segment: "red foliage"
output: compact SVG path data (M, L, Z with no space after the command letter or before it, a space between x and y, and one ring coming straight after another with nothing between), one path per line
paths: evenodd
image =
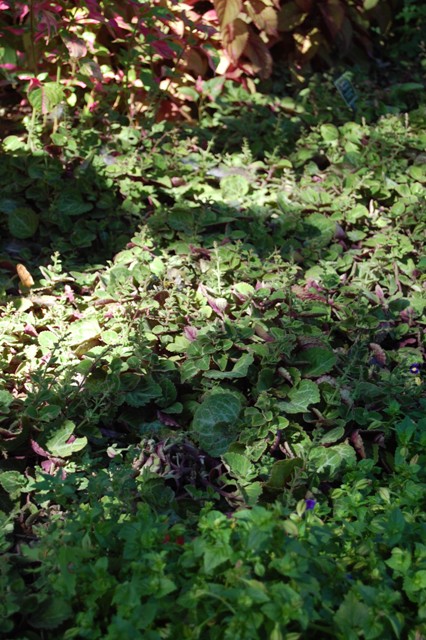
M65 0L0 1L0 67L5 77L3 84L14 83L24 91L29 76L50 82L58 80L66 89L66 98L70 105L93 111L97 104L127 111L131 118L155 105L158 118L190 117L188 102L196 100L203 82L215 75L238 80L254 74L266 79L271 74L273 63L271 52L273 46L275 63L290 65L296 71L315 57L328 58L333 46L345 52L351 44L369 50L368 20L376 17L384 28L391 17L392 0L379 0L374 8L365 12L363 0L217 0L202 2L195 0L155 0L143 3L133 0L89 0L70 3Z

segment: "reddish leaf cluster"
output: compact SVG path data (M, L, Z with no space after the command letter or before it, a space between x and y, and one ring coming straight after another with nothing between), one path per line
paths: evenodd
M158 119L179 117L190 118L194 113L190 107L201 95L213 100L221 86L211 88L207 81L214 76L250 83L249 77L255 75L266 78L271 74L273 63L290 65L296 74L315 57L329 62L332 50L338 48L340 53L370 51L369 22L374 21L383 30L388 29L392 16L392 0L259 0L214 0L210 2L163 0L141 3L134 0L92 0L69 3L64 0L36 0L32 2L0 1L0 66L5 76L4 85L14 83L23 90L29 80L33 84L42 72L48 75L47 82L59 79L66 92L65 98L69 106L94 111L101 106L124 110L132 118L154 106Z

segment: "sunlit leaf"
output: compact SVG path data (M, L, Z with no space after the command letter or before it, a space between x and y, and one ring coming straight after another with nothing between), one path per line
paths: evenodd
M66 420L60 427L56 429L54 435L49 438L46 443L46 447L51 454L63 458L71 456L72 454L81 450L87 445L87 437L73 438L73 434L75 427L74 421Z
M214 7L216 11L219 21L222 30L236 19L242 8L242 0L213 0Z

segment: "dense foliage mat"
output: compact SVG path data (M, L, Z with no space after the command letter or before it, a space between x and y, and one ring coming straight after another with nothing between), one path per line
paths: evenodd
M288 142L265 136L264 150L251 144L250 131L237 148L229 135L226 153L218 150L241 106L241 88L237 100L205 113L203 132L194 127L191 136L158 124L148 134L118 120L102 131L62 126L55 145L29 145L16 136L5 140L2 179L1 341L0 444L3 454L0 484L2 616L8 638L219 638L421 638L426 624L426 557L424 539L425 398L424 381L426 259L424 253L426 158L425 110L421 105L407 115L389 114L373 122L315 116L308 106L278 98L271 116L278 130L288 132ZM264 108L260 96L253 108Z

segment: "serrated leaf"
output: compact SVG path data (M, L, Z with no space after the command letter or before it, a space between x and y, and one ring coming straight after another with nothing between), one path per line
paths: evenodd
M81 215L90 211L93 209L93 204L89 202L84 201L82 195L77 191L64 190L60 194L55 204L55 207L61 215L72 216L76 216Z
M225 463L228 467L231 473L242 479L248 478L247 477L253 469L253 466L250 460L245 456L241 454L234 452L226 452L222 457Z
M223 178L220 182L220 186L223 198L226 201L231 201L238 200L245 196L248 192L250 187L249 183L247 179L240 175L231 175Z
M71 616L72 612L71 606L64 599L56 597L55 596L42 604L37 613L32 615L30 619L30 625L37 629L55 629Z
M235 364L231 371L224 371L216 370L206 371L204 375L207 377L215 379L222 379L245 378L247 375L248 369L253 362L254 358L252 354L243 354L239 360Z
M183 383L189 380L195 376L200 372L200 367L196 365L198 365L198 360L187 360L180 366L180 372L181 382Z
M290 402L280 402L279 405L280 409L287 413L293 414L306 412L309 406L320 401L320 394L317 386L313 381L307 380L302 380L298 386L290 390L289 395Z
M176 400L177 396L177 392L176 387L172 381L167 378L165 378L159 382L162 390L160 399L158 401L158 406L162 408L168 407L173 404Z
M342 443L328 448L319 446L312 449L309 455L309 462L315 469L316 473L320 473L326 470L328 474L332 476L336 471L348 466L350 466L356 462L356 455L353 447L346 443Z
M280 460L274 463L271 469L270 476L266 484L266 488L274 490L282 490L286 483L293 473L295 469L303 466L303 461L298 458L291 458L293 459Z
M304 225L308 233L309 237L313 239L318 245L318 243L322 246L326 245L333 239L336 229L336 223L325 215L318 213L313 213L305 218Z
M215 545L213 546L208 546L205 548L203 561L204 565L204 569L206 573L210 573L217 567L221 564L229 560L230 555L230 551L227 546L219 545Z
M9 494L11 498L15 498L19 496L22 491L24 491L26 486L28 482L24 475L18 471L10 470L12 471L5 471L0 473L0 484L5 491Z
M347 214L347 218L348 222L353 223L355 223L358 219L369 216L369 211L367 207L361 204L356 204Z
M52 455L63 458L71 456L74 453L83 449L87 444L87 437L76 438L71 442L67 442L73 434L76 425L70 420L66 420L55 432L53 436L46 442L46 447Z
M101 332L100 326L96 318L84 318L71 324L69 328L68 340L70 345L75 346L99 336Z
M125 402L130 406L139 408L145 406L153 400L162 396L162 387L151 378L147 377L139 383L135 389L125 394Z
M385 560L385 564L392 568L394 570L401 574L406 574L410 568L412 560L411 553L408 549L402 549L398 547L394 547L391 552L391 558Z
M337 358L331 349L320 347L313 347L302 352L301 358L308 363L300 367L303 375L309 377L317 377L322 375L331 371L336 363Z
M192 421L191 430L198 439L202 448L211 455L216 456L221 455L225 453L229 445L235 439L235 430L233 426L237 419L241 411L241 402L233 393L221 392L208 396L196 410Z
M8 225L11 235L18 239L26 239L31 237L36 233L39 222L39 217L33 210L28 207L18 207L9 214Z
M28 96L28 100L33 108L43 114L46 114L50 112L64 100L64 92L62 87L59 83L53 82L49 82L32 90Z
M350 637L354 636L351 632L357 629L366 629L368 624L371 622L370 615L370 608L365 604L360 602L353 591L350 591L345 597L336 614L334 617L335 622L345 635Z
M19 150L27 150L27 143L19 137L15 135L11 135L4 138L3 143L3 147L4 151L8 153L12 153Z

